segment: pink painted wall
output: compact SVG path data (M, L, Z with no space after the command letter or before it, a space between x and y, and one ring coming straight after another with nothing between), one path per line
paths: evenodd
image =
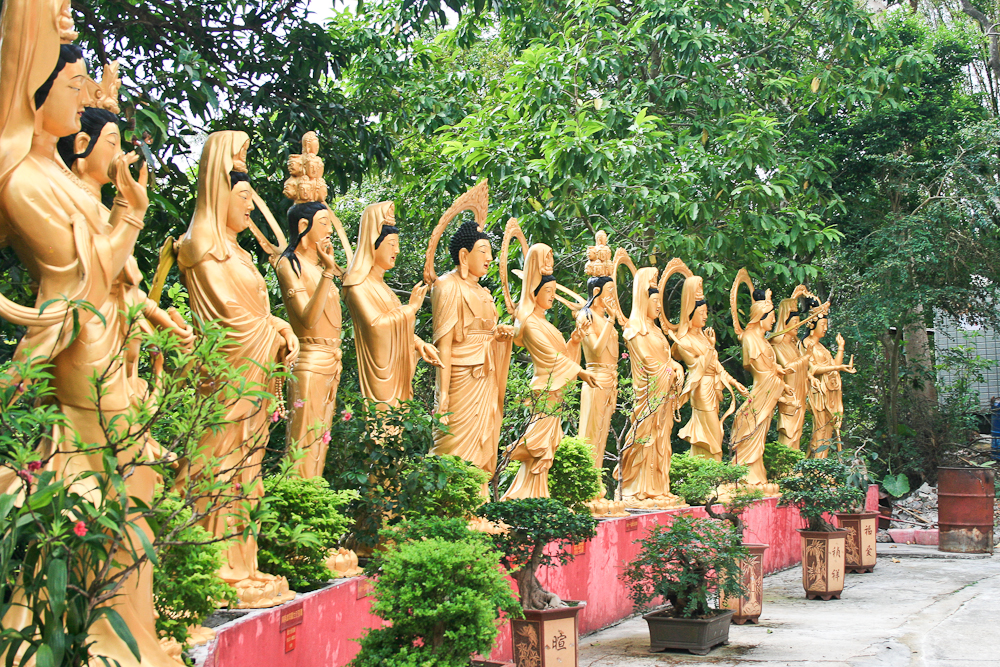
M303 604L303 623L296 628L296 648L285 654L285 634L279 631L281 608L256 613L220 628L217 639L203 667L252 667L258 665L273 667L343 667L358 651L356 640L369 628L381 626L381 620L369 613L370 599L364 596L364 578L355 578L297 597ZM578 619L581 634L590 633L632 615L633 611L624 584L618 579L626 564L637 555L639 548L634 542L644 536L655 523L668 525L679 514L704 515L704 509L699 508L664 511L634 516L638 529L628 531L629 518L603 520L598 527L597 536L586 544L584 553L563 567L541 569L539 578L547 588L564 599L583 599L588 603ZM764 557L765 574L790 567L800 562L800 542L796 530L806 525L794 508L778 507L778 498L767 498L747 510L745 540L771 545ZM498 638L492 659L512 659L509 625L505 623ZM871 486L868 491L866 508L877 510L877 487Z

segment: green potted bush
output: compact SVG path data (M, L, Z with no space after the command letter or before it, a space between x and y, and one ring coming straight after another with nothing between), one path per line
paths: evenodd
M525 619L512 621L513 651L516 664L544 666L544 645L558 644L568 651L561 665L575 667L578 641L578 615L587 603L580 601L564 601L543 587L537 578L538 567L566 564L575 557L572 550L573 546L595 537L597 521L587 513L574 513L561 502L550 497L501 501L487 504L480 509L479 514L495 524L505 526L505 530L491 536L505 566L517 583Z
M778 480L782 493L782 502L797 507L801 515L807 522L807 527L800 530L802 555L803 583L808 599L839 599L843 589L847 531L836 528L824 516L840 511L846 511L864 502L864 492L847 484L849 468L835 458L802 460L795 465L791 475Z
M520 607L497 563L500 556L490 548L488 537L470 531L464 519L431 517L404 522L382 533L383 549L368 567L366 573L373 577L373 612L388 623L383 627L371 630L361 641L361 648L351 667L382 667L386 665L452 667L469 667L473 654L490 654L498 633L501 611L511 617L520 617Z
M751 505L764 497L763 490L742 484L749 467L727 462L702 459L701 464L689 471L683 479L674 487L674 491L685 498L686 502L693 506L702 505L711 518L728 522L738 534L745 537L745 527L741 516ZM738 597L724 596L720 600L720 607L734 610L732 622L741 625L747 622L756 623L762 611L763 595L763 557L768 545L744 540L742 544L747 548L748 555L741 565L744 594ZM716 506L720 502L723 510L717 513Z
M604 489L601 480L602 471L594 465L592 447L578 436L566 436L561 440L559 448L555 452L552 466L549 472L548 485L550 496L562 502L575 512L587 512L591 511L587 504L595 499L603 496Z
M748 551L742 544L741 533L727 522L689 516L677 516L670 526L656 525L645 538L639 540L642 548L637 558L628 565L622 577L628 586L631 599L638 608L645 608L662 596L670 607L643 615L649 627L651 651L661 651L669 648L682 649L704 656L715 646L727 641L733 610L712 608L711 599L718 596L741 597L744 593L741 563L748 557Z

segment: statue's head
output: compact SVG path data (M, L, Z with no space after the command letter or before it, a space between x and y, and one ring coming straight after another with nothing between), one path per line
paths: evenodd
M473 221L466 221L456 231L449 244L449 252L454 263L463 275L470 274L478 279L485 275L493 260L492 251L488 235L480 231L477 223Z
M550 309L554 302L557 284L555 278L550 273L542 276L540 282L534 291L534 301L536 305L544 310Z
M61 44L58 61L51 75L34 93L36 130L41 130L57 137L63 137L80 131L80 118L89 99L88 86L89 79L81 48L73 44Z
M297 177L302 176L305 172L302 155L298 154L290 154L287 161L287 167L290 177Z
M87 176L100 184L111 182L108 170L113 158L121 153L121 134L118 124L118 116L104 109L87 107L80 118L81 131L60 138L57 144L57 150L64 163L79 176Z
M253 193L248 174L238 171L230 171L230 178L231 189L226 224L228 229L237 233L248 229L251 221L250 214L254 209L253 198Z
M388 218L383 224L379 235L374 244L374 265L379 268L385 270L391 269L395 266L395 262L399 252L399 231L397 227L393 225L394 218Z
M305 202L300 204L293 205L289 210L287 216L288 244L282 253L283 257L287 258L296 274L300 274L301 264L295 252L304 238L315 244L324 237L329 237L331 228L330 211L323 202Z

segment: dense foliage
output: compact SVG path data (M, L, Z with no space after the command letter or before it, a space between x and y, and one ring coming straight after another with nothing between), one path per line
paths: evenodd
M765 443L763 462L768 479L778 479L789 475L796 464L806 456L804 452L784 445L776 441Z
M593 451L590 445L579 437L564 437L555 453L549 474L548 489L551 497L562 502L575 511L588 511L584 504L597 496L601 489L601 471L594 466Z
M686 474L682 481L672 487L673 492L681 496L691 505L703 505L710 517L727 520L742 534L743 526L741 516L752 504L764 497L762 490L742 483L748 472L747 466L711 459L701 459L701 463ZM724 507L721 514L716 513L713 506L721 500Z
M806 459L796 464L790 476L776 480L782 491L782 502L797 507L801 516L808 521L808 530L828 532L837 529L824 518L824 514L857 511L864 506L865 494L860 488L848 485L849 468L836 458Z
M673 615L682 618L704 618L713 614L711 600L721 593L729 597L738 597L744 594L741 560L750 554L742 544L742 534L728 524L708 519L678 515L670 526L655 524L647 536L637 541L642 547L638 556L627 565L622 577L629 589L629 594L634 604L642 608L661 596L671 605Z
M326 563L330 550L335 548L351 523L342 510L351 502L358 499L358 492L351 490L333 491L324 478L304 479L293 474L266 477L263 483L271 514L268 520L262 524L258 541L258 560L262 570L270 574L286 577L292 590L307 591L330 579L331 575Z
M403 479L400 500L400 514L407 518L430 516L442 518L454 518L471 517L484 500L483 493L488 477L486 473L463 459L450 455L429 455L412 460L402 473Z

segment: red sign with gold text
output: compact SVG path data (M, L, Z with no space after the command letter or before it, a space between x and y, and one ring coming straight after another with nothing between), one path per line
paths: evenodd
M304 610L302 601L294 604L289 605L281 610L279 631L283 631L303 623Z
M631 518L626 520L625 527L626 532L630 532L638 529L638 523L639 523L637 518Z

